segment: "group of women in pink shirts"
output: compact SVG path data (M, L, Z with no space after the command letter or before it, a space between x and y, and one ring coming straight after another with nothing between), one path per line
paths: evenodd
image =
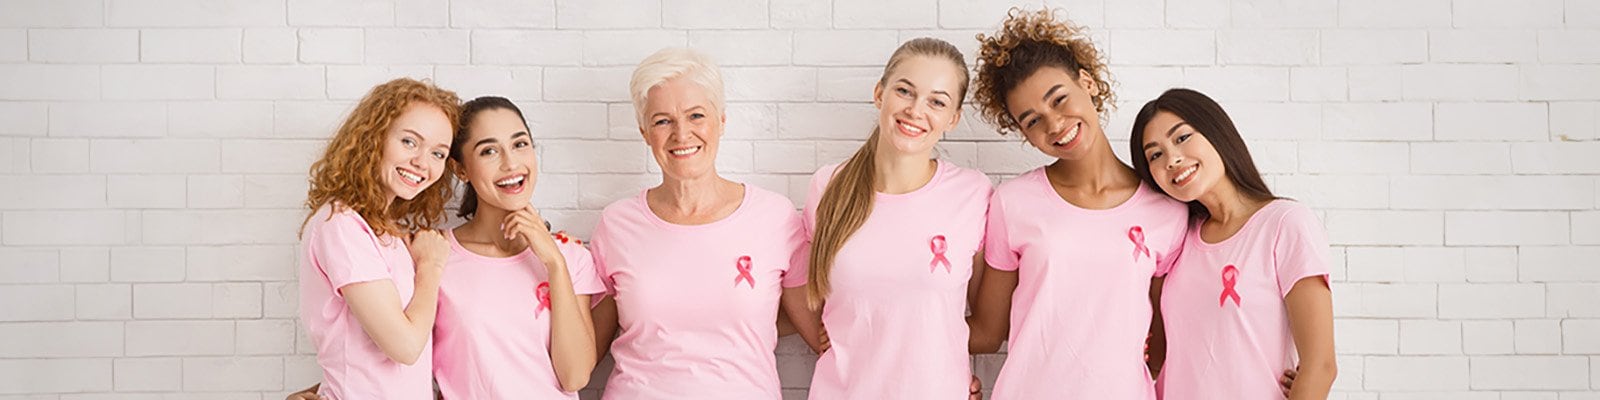
M358 103L312 168L300 258L301 318L316 348L324 381L290 398L355 399L575 399L605 353L616 363L604 386L605 399L782 399L774 351L780 334L797 333L819 355L808 390L811 399L965 399L981 396L968 356L1006 348L1007 357L990 394L994 399L1326 399L1335 375L1327 242L1313 210L1268 190L1232 121L1217 102L1196 91L1172 88L1140 109L1129 137L1132 167L1117 159L1101 123L1114 101L1107 65L1083 30L1051 12L1013 10L996 33L981 36L974 77L957 47L935 38L913 39L896 49L870 91L878 120L859 151L814 173L802 208L783 195L721 176L714 161L728 114L720 73L709 57L688 49L664 49L640 62L629 85L640 134L661 170L661 183L606 206L587 242L551 230L530 202L538 175L539 146L516 105L500 97L482 97L461 104L453 93L424 82L400 79L378 86ZM981 118L1055 160L996 185L983 173L934 157L937 143L960 122L968 95ZM440 232L447 201L459 197L460 226Z

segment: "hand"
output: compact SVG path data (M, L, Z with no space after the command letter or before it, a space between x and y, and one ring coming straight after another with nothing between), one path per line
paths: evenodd
M969 387L969 400L982 400L983 395L981 389L982 389L981 382L976 375L972 375Z
M543 259L550 255L560 254L546 223L534 208L530 205L512 212L502 221L501 226L504 237L526 245Z
M824 328L819 333L818 337L819 343L819 349L818 353L819 355L831 349L831 343L826 329Z
M1285 371L1279 380L1281 390L1286 398L1292 390L1293 383L1298 374L1297 369L1290 369Z
M424 272L424 268L434 268L438 270L426 272L439 272L443 269L449 253L449 243L438 230L425 229L414 233L407 241L406 245L413 258L416 270L420 274Z
M321 384L319 383L300 391L289 394L286 398L286 400L324 400L316 394Z

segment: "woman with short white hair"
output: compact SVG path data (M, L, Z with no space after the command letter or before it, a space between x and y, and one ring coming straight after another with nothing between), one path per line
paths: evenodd
M610 295L595 310L596 335L602 354L609 345L616 367L603 391L606 399L702 398L751 399L780 399L781 395L774 353L778 336L775 324L781 297L788 311L806 316L804 273L806 234L794 204L783 195L725 178L716 171L715 160L727 117L720 71L706 56L688 49L668 48L643 60L633 73L630 89L642 135L662 173L662 184L609 204L602 213L590 243L597 269ZM822 346L815 332L804 332L815 350Z

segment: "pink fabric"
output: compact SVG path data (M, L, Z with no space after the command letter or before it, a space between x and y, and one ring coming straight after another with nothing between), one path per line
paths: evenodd
M549 280L548 269L530 249L506 259L480 255L463 248L453 233L447 233L452 249L440 288L439 307L434 333L434 375L445 399L499 399L522 398L551 399L578 399L576 392L563 392L555 374L550 353L551 315L547 305L542 308L539 293ZM574 292L580 296L604 292L604 287L595 273L590 251L574 243L557 243L565 259Z
M616 366L603 394L608 399L779 399L781 395L774 354L777 340L776 315L782 288L804 285L804 273L795 274L792 265L805 259L803 252L806 237L797 212L788 198L752 185L745 185L745 197L736 211L721 220L703 225L676 225L660 219L646 205L644 193L610 204L602 213L591 244L600 278L615 296L622 330L610 349ZM742 267L748 256L748 269Z
M971 276L972 258L982 243L987 205L993 186L984 174L939 160L933 179L920 189L900 195L877 194L871 215L839 250L830 274L831 291L821 312L832 346L818 360L809 393L811 399L967 399L970 370L967 348L969 332L964 318L967 285ZM817 204L837 166L829 165L814 173L805 213L807 229L814 228Z
M1275 200L1254 214L1239 232L1218 244L1207 244L1199 238L1199 229L1191 229L1181 260L1164 281L1162 308L1169 352L1161 375L1164 400L1212 399L1283 399L1277 380L1282 372L1297 365L1298 355L1291 335L1284 298L1298 281L1307 278L1325 279L1329 272L1327 242L1321 226L1311 209L1290 200Z
M1187 206L1141 185L1132 197L1114 208L1099 210L1081 209L1058 196L1041 167L1000 185L989 207L985 257L991 268L1018 272L1019 284L1013 296L1007 357L993 391L993 399L1155 399L1155 392L1143 356L1152 313L1149 295L1151 278L1169 271L1181 250L1187 227Z
M323 373L323 381L318 395L331 399L409 399L426 400L432 398L431 369L431 349L426 347L415 363L409 366L390 360L365 332L346 304L339 289L351 284L379 280L393 282L401 301L394 306L403 309L408 305L414 291L414 263L401 238L376 236L368 224L356 213L346 208L335 212L331 205L323 205L307 222L301 236L300 273L300 316L317 350L317 359Z

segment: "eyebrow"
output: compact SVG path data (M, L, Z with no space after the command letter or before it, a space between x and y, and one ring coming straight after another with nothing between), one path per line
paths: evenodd
M1173 126L1166 132L1166 136L1170 138L1179 128L1188 125L1186 122L1180 122ZM1157 145L1156 143L1152 141L1144 144L1143 149L1148 149Z
M1064 87L1064 84L1057 84L1049 89L1042 97L1043 100L1047 101L1055 92ZM1022 113L1015 117L1015 122L1020 124L1022 120L1028 119L1026 118L1035 112L1030 109Z
M485 138L478 141L473 145L474 148L490 143L495 143L499 141L495 138L491 137L489 138ZM510 136L513 140L519 137L531 136L525 131L520 131Z

